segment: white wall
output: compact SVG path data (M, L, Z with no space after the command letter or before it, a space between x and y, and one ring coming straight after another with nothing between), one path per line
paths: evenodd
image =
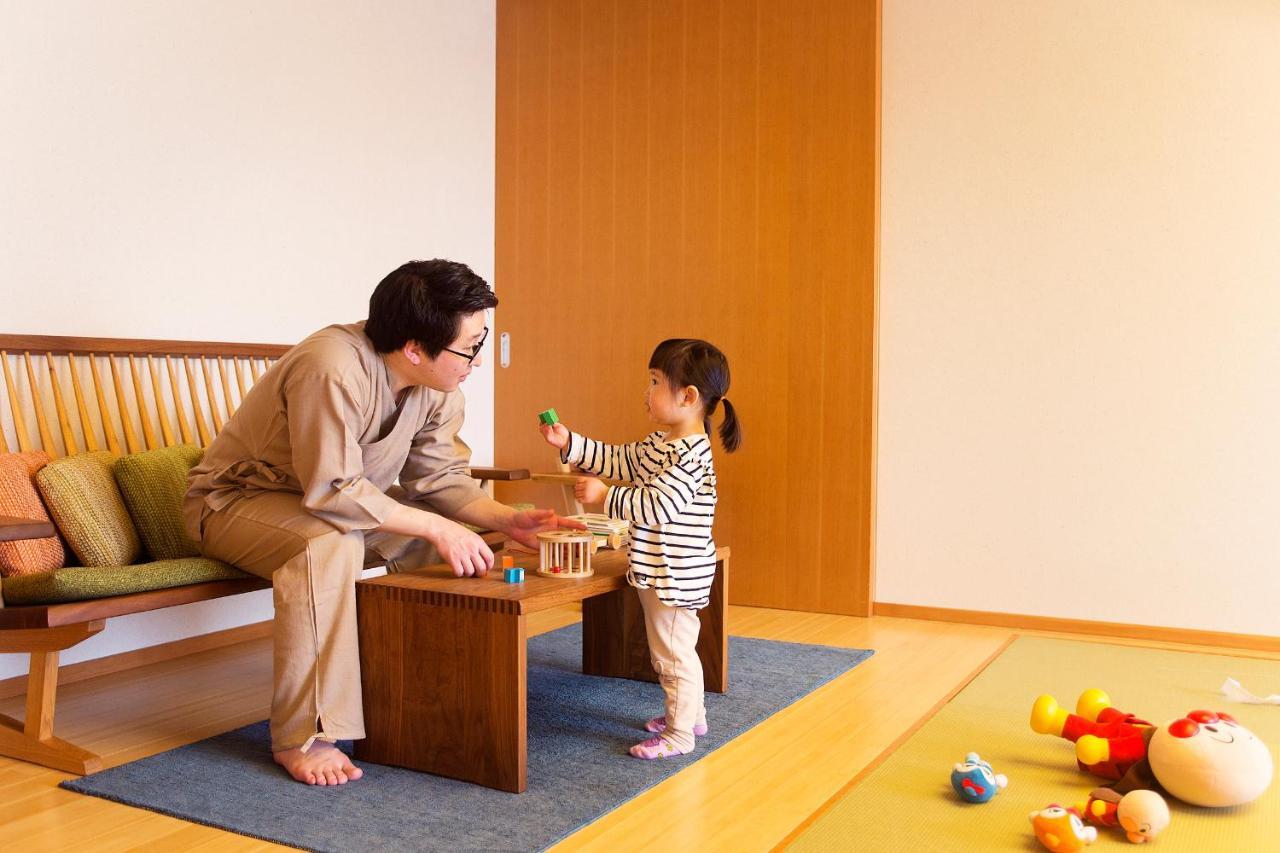
M985 0L969 3L886 0L884 10L883 172L877 601L1274 635L1280 632L1280 109L1280 5L1268 0Z
M325 324L362 319L375 283L405 260L441 256L462 260L493 281L495 12L493 0L382 0L369 4L307 0L144 2L140 0L0 0L0 332L292 343ZM69 662L270 618L269 592L110 621L105 632L64 655ZM493 373L488 363L469 378L467 438L480 464L493 461ZM24 671L23 658L0 654L0 678Z

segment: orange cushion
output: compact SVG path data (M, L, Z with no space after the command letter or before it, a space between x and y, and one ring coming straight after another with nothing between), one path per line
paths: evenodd
M0 454L0 515L44 521L50 521L49 516L34 484L34 474L50 461L50 455L42 451ZM0 542L0 576L8 577L53 571L62 567L65 559L65 553L59 537L55 536L40 539Z

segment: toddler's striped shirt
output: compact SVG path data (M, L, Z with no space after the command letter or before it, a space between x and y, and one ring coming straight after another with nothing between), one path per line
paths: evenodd
M635 444L609 445L572 432L561 458L585 471L604 478L627 481L635 485L609 487L603 508L608 516L631 521L632 539L628 580L633 587L655 589L664 604L696 610L707 606L716 563L712 531L717 495L710 440L704 433L667 442L661 432L655 432Z

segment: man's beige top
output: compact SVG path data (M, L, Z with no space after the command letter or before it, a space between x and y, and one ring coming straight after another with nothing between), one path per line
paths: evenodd
M327 326L292 348L257 382L190 474L188 498L201 497L210 508L219 510L246 492L269 490L301 494L303 508L343 532L376 528L387 519L398 502L385 493L398 479L408 498L422 501L446 517L485 494L467 472L471 449L457 436L465 415L462 392L442 392L423 386L410 386L396 400L386 366L359 324Z

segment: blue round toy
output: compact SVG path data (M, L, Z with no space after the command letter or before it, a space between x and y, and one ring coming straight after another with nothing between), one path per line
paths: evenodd
M955 764L951 776L951 783L957 794L964 801L974 803L985 803L992 799L999 790L1007 786L1008 782L1006 775L995 773L989 763L981 759L975 751L966 755L964 762Z

